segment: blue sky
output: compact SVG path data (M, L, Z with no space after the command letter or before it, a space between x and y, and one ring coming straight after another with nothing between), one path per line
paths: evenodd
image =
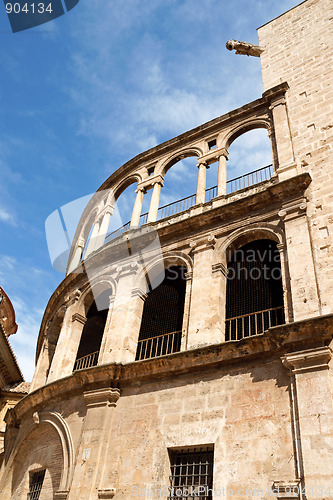
M32 378L35 360L35 346L43 311L51 294L63 278L62 274L53 270L48 255L44 226L46 218L59 207L96 190L109 175L129 159L142 151L259 97L263 93L259 58L238 56L226 50L225 43L231 38L258 44L256 28L298 4L298 0L241 0L234 2L219 0L80 0L79 4L67 14L42 26L15 34L11 32L4 5L0 2L0 173L0 283L14 303L19 330L10 340L27 381ZM241 173L259 168L270 162L269 149L258 131L236 141L230 149L229 176L234 177ZM190 159L168 171L168 182L162 192L162 203L191 194L195 190L196 176ZM181 190L180 181L185 174L189 174L188 193ZM214 167L209 170L208 187L216 184ZM124 207L124 219L129 216Z

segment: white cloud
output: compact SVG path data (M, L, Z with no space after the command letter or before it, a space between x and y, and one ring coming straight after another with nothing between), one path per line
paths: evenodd
M13 214L11 213L5 208L0 205L0 221L11 225L16 226L15 218Z

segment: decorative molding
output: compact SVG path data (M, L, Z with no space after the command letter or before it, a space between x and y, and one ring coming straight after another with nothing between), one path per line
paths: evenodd
M285 221L287 221L306 215L307 204L305 198L300 198L300 199L291 203L283 205L281 210L278 212L278 216Z
M185 276L185 280L187 281L191 281L193 278L193 271L189 271L187 272L186 272L184 276Z
M116 488L108 488L104 489L98 489L98 498L101 499L111 499L115 496L116 492Z
M202 165L206 167L206 169L210 168L210 167L207 161L205 161L207 160L202 158L204 157L199 157L201 158L198 158L197 168L198 168Z
M120 396L120 390L117 388L108 387L108 388L97 389L83 392L83 396L87 406L89 408L104 406L110 406L115 407L118 400Z
M59 490L55 492L54 497L57 500L65 500L67 499L69 494L69 490Z
M269 108L271 111L276 107L280 105L286 105L286 100L285 95L282 95L275 98L273 98L269 107Z
M216 243L216 239L214 235L210 234L210 235L200 239L191 241L189 245L193 253L195 253L206 250L210 248L214 248Z
M221 272L223 276L227 277L228 273L228 270L226 266L222 263L217 263L212 265L212 272L214 273Z
M144 302L147 299L148 295L140 288L136 288L131 291L131 296L132 298L137 297L141 298Z
M150 189L157 183L161 184L162 187L164 184L164 178L161 174L157 174L157 175L150 176L146 179L137 184L137 190L145 190L145 191Z
M88 319L79 313L76 313L72 315L72 322L77 322L82 324L83 326L86 322L87 320Z
M136 273L139 267L139 265L137 261L132 261L134 262L131 262L122 266L118 266L116 269L117 274L118 273L116 278L118 281L118 279L126 276L131 275Z
M328 364L332 356L331 351L327 346L306 350L287 354L281 358L283 364L292 374L296 374L308 372L328 369Z
M272 487L272 494L278 499L282 499L287 500L292 499L296 499L300 498L300 478L295 480L287 481L278 480L273 482Z

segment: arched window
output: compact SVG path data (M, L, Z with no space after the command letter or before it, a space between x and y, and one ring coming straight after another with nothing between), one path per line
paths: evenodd
M86 316L86 322L83 328L80 342L77 353L76 359L73 370L74 371L97 365L100 348L107 317L109 305L109 296L113 293L111 289L105 291L96 298L90 307Z
M284 311L282 282L280 258L276 243L270 240L255 240L243 246L233 253L228 263L228 270L226 300L226 327L225 340L239 340L245 337L259 334L271 327L284 323Z
M149 291L148 296L145 302L144 306L137 350L136 356L136 360L145 359L172 353L180 350L186 286L185 274L186 270L186 266L173 266L165 270L165 278L159 286Z
M241 134L232 142L229 148L229 159L227 165L227 194L243 189L269 179L273 175L272 156L272 152L271 143L266 129L259 128L251 130Z

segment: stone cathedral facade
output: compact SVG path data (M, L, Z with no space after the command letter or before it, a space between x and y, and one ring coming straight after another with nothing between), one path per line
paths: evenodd
M261 58L264 92L258 99L153 148L127 162L106 180L87 206L78 225L68 259L68 274L49 300L38 337L36 369L30 393L6 414L5 454L1 470L0 487L2 499L66 499L70 500L151 498L212 499L224 498L305 499L333 498L333 386L332 365L333 311L332 287L333 177L332 168L333 108L333 3L329 0L307 0L258 29L259 46L230 41L227 48ZM267 129L272 151L271 165L227 182L229 148L235 139L255 128ZM187 157L197 157L197 190L194 196L160 207L160 194L174 164ZM132 183L137 186L131 221L109 234L110 221L115 215L115 202ZM206 180L207 167L218 162L217 186L207 189ZM142 214L142 202L151 191L150 212Z

